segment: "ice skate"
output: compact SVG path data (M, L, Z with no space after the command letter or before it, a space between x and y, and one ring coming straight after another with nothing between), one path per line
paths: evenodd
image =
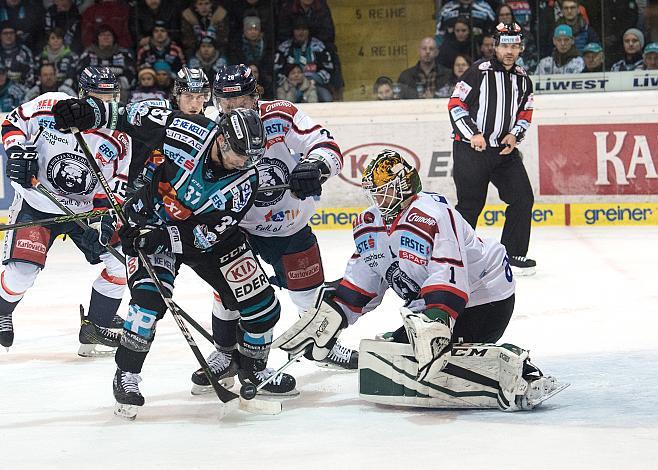
M234 383L234 377L237 373L237 364L233 361L231 352L216 350L206 360L211 370L220 384L225 388L229 389L233 387ZM202 368L200 368L193 373L191 378L193 385L191 391L191 395L199 395L213 392L213 388Z
M91 322L88 317L84 315L84 309L80 305L81 325L79 335L80 346L78 351L78 355L84 357L106 357L114 354L120 342L120 334L114 331L109 328L101 327Z
M512 268L513 274L519 276L530 276L536 274L536 261L525 257L526 256L509 256L509 263Z
M143 406L145 401L139 390L138 384L142 381L139 374L127 372L117 369L113 382L113 393L117 403L115 404L114 414L121 417L131 420L136 418L138 407Z
M14 335L12 319L12 314L11 313L3 315L0 315L0 345L4 346L7 350L13 345Z
M242 357L241 360L243 368L237 371L241 383L249 382L256 386L268 379L275 373L274 369L266 367L266 360L262 359L252 359ZM281 397L293 397L299 395L299 391L296 388L296 380L292 375L284 373L280 373L258 391L258 396Z
M545 376L532 380L528 384L528 388L525 394L517 397L515 401L520 410L530 410L535 408L558 393L567 388L571 384L567 383L560 383L556 378L549 376Z
M352 371L358 369L358 351L347 348L343 346L337 341L327 357L321 361L316 361L316 366L336 370L348 370Z
M125 321L122 317L117 314L115 314L112 320L112 322L110 326L111 329L119 329L119 330L123 329L123 326Z

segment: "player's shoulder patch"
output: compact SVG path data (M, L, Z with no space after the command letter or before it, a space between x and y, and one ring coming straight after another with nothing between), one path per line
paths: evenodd
M267 114L276 112L281 113L294 117L298 110L296 106L289 101L283 100L274 100L276 101L262 102L259 104L261 117L265 118Z
M427 234L432 238L438 231L438 223L435 217L427 212L420 209L418 204L413 204L408 212L403 219L403 223L410 225Z
M375 222L375 215L371 208L370 208L358 214L352 221L353 230L357 230L367 225L371 224Z
M486 60L488 61L483 61L483 62L479 64L478 69L482 71L491 70L492 68L492 66L491 61Z
M519 75L523 76L527 76L527 74L526 70L522 67L518 65L516 65L515 68L516 73Z

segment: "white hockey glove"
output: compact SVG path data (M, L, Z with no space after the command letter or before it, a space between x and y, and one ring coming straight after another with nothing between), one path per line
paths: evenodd
M318 291L313 307L306 312L286 331L272 343L272 348L279 348L293 355L305 350L304 356L311 360L319 361L325 359L333 347L339 334L347 325L347 321L340 307L332 300L335 289L328 286L323 286Z
M418 362L418 380L430 380L443 370L448 362L451 348L450 340L451 336L450 318L448 314L438 309L428 309L423 312L413 312L407 308L402 307L400 311L409 340L414 350L415 357Z

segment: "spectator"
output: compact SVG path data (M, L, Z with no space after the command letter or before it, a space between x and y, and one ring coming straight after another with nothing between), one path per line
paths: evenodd
M47 34L49 40L38 58L38 64L51 64L55 67L56 73L56 80L58 85L65 84L71 88L76 78L75 73L75 66L78 59L77 55L73 53L69 47L64 44L64 31L60 28L56 28Z
M495 20L495 14L491 7L483 0L451 0L444 5L437 15L436 33L435 31L437 45L441 46L447 34L452 33L457 18L463 17L470 21L471 27L471 34L476 39L480 36L491 32L494 26Z
M374 96L376 100L391 100L396 99L394 91L394 87L392 79L386 76L379 76L376 80L373 86L373 90Z
M159 60L164 60L169 63L174 73L178 72L182 66L186 64L185 57L181 48L170 39L167 27L167 23L161 20L155 20L151 34L151 38L148 44L140 48L137 55L137 66L148 65L152 67L155 62Z
M0 112L10 112L23 103L24 94L24 90L13 82L8 76L7 69L4 64L5 63L0 62Z
M551 35L559 21L563 16L560 1L556 0L543 0L537 3L537 23L539 28L535 33L539 50L539 56L545 56L551 54ZM589 18L587 12L583 5L579 5L578 12L584 19L589 24Z
M644 49L643 56L643 65L641 68L644 70L658 70L658 42L653 42L646 45Z
M598 43L589 43L584 47L583 52L583 59L585 67L582 71L584 73L604 72L603 55L603 50L602 46Z
M167 99L169 95L156 86L156 73L154 69L147 65L139 69L137 81L138 81L138 85L132 92L129 100L130 102L148 99Z
M401 73L398 79L401 88L400 97L404 99L431 98L435 97L435 92L445 84L448 78L449 70L435 62L438 52L436 44L433 38L426 37L421 40L419 50L419 60L415 66L405 70Z
M472 56L474 52L474 44L471 37L471 30L468 19L462 18L458 18L454 24L452 33L447 35L438 53L437 62L448 69L452 68L455 58L459 55L467 55Z
M606 0L603 18L603 45L606 57L606 64L612 64L623 58L624 54L624 48L623 39L619 34L620 31L627 31L628 29L637 27L638 23L638 14L639 6L637 1L633 0Z
M33 57L31 52L26 46L18 44L17 40L15 27L10 22L6 21L0 24L0 60L4 65L8 77L10 81L26 90L30 88L34 83Z
M157 88L163 92L167 96L169 96L171 92L172 82L172 78L173 74L170 66L167 62L163 61L158 61L154 64L153 68L156 74L156 84Z
M310 35L318 39L329 47L335 45L335 28L331 12L325 0L293 0L283 7L279 15L278 30L278 39L280 43L291 36L294 22L296 18L303 17L307 22L309 27Z
M259 97L266 99L272 99L273 95L268 93L260 83L258 83L260 79L260 71L257 65L253 64L248 64L249 67L253 76L257 83L256 86L256 92Z
M220 53L216 48L214 38L209 34L203 38L195 54L189 61L189 68L201 68L208 78L211 85L212 85L216 73L219 69L221 67L228 64L225 56Z
M611 71L631 71L639 68L643 65L642 51L645 41L643 33L639 30L635 28L628 28L623 35L624 57L612 65Z
M224 7L218 6L213 12L213 5L211 0L194 0L191 7L186 9L182 13L182 21L181 26L182 44L185 52L188 57L193 56L197 46L206 35L215 39L215 48L223 52L227 49L229 29L229 20L227 15L227 11Z
M75 91L70 87L64 84L58 86L57 79L56 70L53 64L46 63L41 65L37 84L28 91L25 96L25 101L29 101L47 92L63 92L73 97L77 97Z
M143 47L147 45L151 38L151 34L156 21L163 22L173 42L179 43L180 39L180 22L181 12L173 0L139 0L133 10L133 16L130 21L131 27L135 29L133 34L137 42L137 48Z
M486 35L481 37L481 43L479 47L479 58L489 60L493 58L495 54L494 45L494 39L492 35Z
M467 56L459 55L455 58L452 70L452 72L446 83L436 93L437 97L445 98L451 96L457 83L461 82L461 78L471 64L471 59Z
M114 32L110 26L102 24L98 28L96 40L93 44L84 51L79 60L77 67L78 75L87 66L109 67L117 78L121 86L122 94L121 98L123 102L127 97L127 93L133 82L135 72L134 59L132 53L128 50L119 46L116 42L116 37Z
M44 16L43 5L42 1L30 0L5 0L0 8L0 22L6 21L10 22L15 29L18 41L29 48L32 53L41 44L41 36L43 32L43 20Z
M583 60L575 46L571 27L565 24L555 27L553 39L554 49L552 55L541 59L536 70L538 74L566 74L579 73L584 69L584 64Z
M238 40L242 34L244 18L248 16L256 16L260 18L261 24L261 31L263 32L266 46L271 56L275 54L275 32L276 22L274 18L275 7L272 3L277 3L276 0L233 0L228 6L230 27L231 43Z
M293 30L293 38L285 41L280 45L275 56L274 72L280 85L287 78L283 72L286 64L296 63L302 66L305 76L310 79L314 80L319 101L324 102L333 101L332 95L328 88L334 68L331 55L322 41L311 36L305 18L296 18Z
M53 5L48 8L45 14L45 31L53 31L57 29L63 30L63 39L64 45L76 54L82 53L81 26L81 16L74 0L55 0Z
M81 25L82 31L82 44L85 49L91 47L97 37L98 29L101 25L106 25L110 27L114 33L117 45L122 48L132 49L133 43L129 28L128 19L130 15L130 10L127 4L120 0L96 0L96 3L87 8L82 15Z
M273 57L267 47L264 35L261 29L261 22L259 17L255 16L246 16L243 21L242 28L243 33L240 39L233 40L233 46L229 54L229 63L234 64L255 64L262 73L258 83L268 90L268 95L271 88L272 80L271 72L273 65L272 61Z
M302 68L298 63L285 64L284 71L286 78L277 90L277 99L281 99L290 101L294 103L316 103L318 99L314 81L307 78L304 74Z
M598 35L594 29L586 22L584 18L579 12L579 4L578 0L562 0L561 9L563 14L562 18L558 20L557 24L566 24L570 26L573 32L575 45L578 51L582 53L585 46L589 43L598 43L600 40Z

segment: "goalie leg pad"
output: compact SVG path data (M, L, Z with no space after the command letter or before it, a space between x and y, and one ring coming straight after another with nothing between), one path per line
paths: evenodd
M359 351L359 392L362 399L373 403L403 406L450 409L499 409L510 411L533 408L539 399L528 399L528 383L523 377L523 365L527 358L528 352L512 345L476 344L455 344L449 354L449 359L443 371L428 380L417 380L418 366L412 345L384 341L362 340ZM544 401L563 389L559 384L549 392L541 394Z

